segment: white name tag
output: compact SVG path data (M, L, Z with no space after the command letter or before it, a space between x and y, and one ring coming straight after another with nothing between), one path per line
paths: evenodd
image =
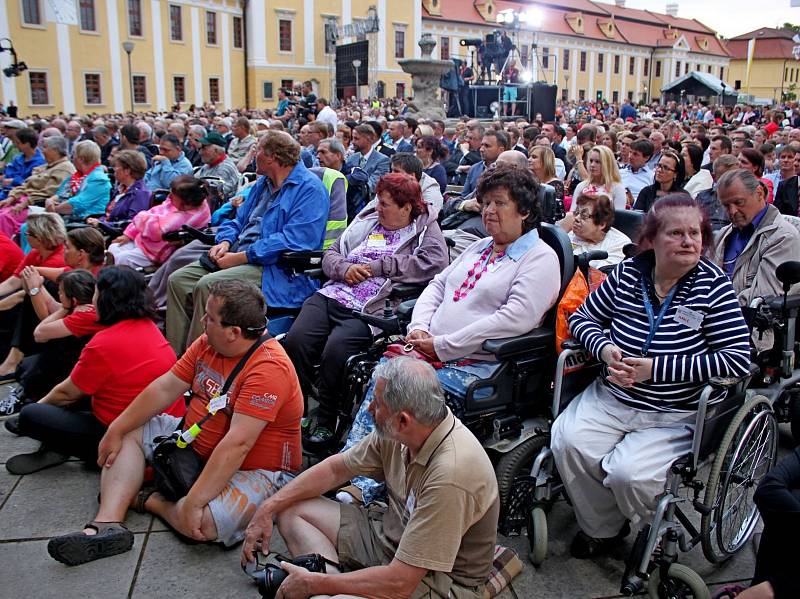
M415 496L414 490L412 489L409 494L407 498L406 505L406 510L408 511L409 515L413 514L416 505Z
M693 330L699 330L703 320L703 315L700 313L684 306L681 306L676 309L675 320Z
M215 413L221 409L224 409L227 405L228 396L225 394L213 398L208 405L208 411L211 413Z
M370 247L386 247L387 243L385 238L383 234L369 234L367 245Z

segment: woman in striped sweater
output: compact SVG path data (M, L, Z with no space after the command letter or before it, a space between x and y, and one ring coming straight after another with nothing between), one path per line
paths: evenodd
M558 470L574 506L580 529L570 549L576 558L590 558L607 551L629 532L629 525L648 519L665 484L667 472L673 461L690 450L696 406L703 387L711 376L743 376L749 368L749 334L731 284L724 272L702 255L712 242L712 232L706 215L687 194L672 194L658 200L646 217L640 239L641 254L620 264L569 321L573 336L604 363L604 377L595 381L565 409L552 426L552 445Z

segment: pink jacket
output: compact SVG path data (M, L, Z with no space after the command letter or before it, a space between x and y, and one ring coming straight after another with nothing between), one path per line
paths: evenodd
M149 259L158 264L164 263L177 248L175 245L162 239L162 234L179 229L184 223L197 228L202 228L207 225L210 219L210 211L207 203L203 202L200 207L191 210L179 211L168 197L164 202L148 210L139 212L125 230L124 235L131 239Z

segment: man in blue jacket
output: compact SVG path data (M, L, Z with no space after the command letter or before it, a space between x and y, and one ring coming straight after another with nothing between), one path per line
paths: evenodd
M174 272L169 278L167 294L166 337L178 355L203 332L203 318L210 285L215 281L223 279L247 280L261 287L269 309L298 308L317 288L317 283L305 276L292 274L280 266L279 261L283 251L304 251L320 249L324 240L330 204L328 194L319 178L309 171L300 160L300 145L285 132L271 130L261 138L256 158L257 172L261 177L254 186L247 199L237 211L237 217L221 225L216 236L216 243L208 252L208 259L192 263Z

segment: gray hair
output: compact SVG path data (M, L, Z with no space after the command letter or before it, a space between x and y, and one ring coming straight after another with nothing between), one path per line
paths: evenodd
M94 126L93 133L95 134L99 134L108 137L110 136L110 133L107 127L100 125L95 127Z
M77 143L74 148L74 157L79 159L85 163L91 165L100 162L101 154L101 150L98 144L90 140L85 140Z
M745 169L737 168L739 169L729 170L723 174L718 181L717 189L719 194L721 190L726 189L731 186L734 182L739 181L743 184L749 194L755 194L756 190L759 186L759 179L751 172Z
M436 426L448 415L443 392L433 367L424 361L405 356L401 356L381 363L376 368L373 375L375 381L380 379L386 382L381 398L393 415L403 410L411 413L418 422L425 426Z
M141 121L135 124L139 128L140 132L144 133L148 141L152 139L153 130L151 126L145 122Z
M199 136L203 137L207 136L208 133L206 128L200 125L192 125L189 129L190 132Z
M320 144L324 143L328 145L329 150L334 153L341 155L344 160L346 155L346 151L342 143L336 138L327 138L320 141Z
M54 149L59 152L60 156L66 156L68 152L68 147L67 140L63 136L59 135L56 135L43 138L43 146L46 148Z
M713 163L713 172L719 179L726 171L733 169L738 169L738 159L731 154L722 154Z
M497 162L501 164L509 164L518 168L528 169L528 159L522 152L514 150L507 150L498 155Z

